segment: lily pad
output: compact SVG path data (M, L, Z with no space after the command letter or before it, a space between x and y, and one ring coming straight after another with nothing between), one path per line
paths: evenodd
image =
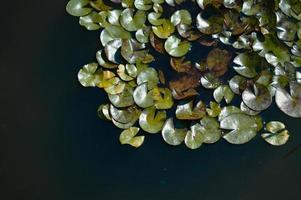
M284 89L286 88L277 88L275 96L275 100L277 105L281 111L282 111L286 114L292 117L299 118L301 117L301 84L295 83L292 82L290 85L290 93L289 93Z
M220 86L214 90L213 95L216 102L220 103L223 100L221 99L225 99L226 103L229 104L232 100L234 98L234 94L228 85L222 85Z
M67 5L66 7L66 11L71 15L76 16L84 16L89 14L92 10L92 8L86 6L90 4L90 0L70 0Z
M194 107L193 102L194 101L191 101L187 103L182 105L178 105L176 109L176 115L177 119L186 120L195 120L200 119L206 115L206 105L203 103L205 102L199 101Z
M138 133L140 129L136 127L131 127L131 128L124 130L120 135L119 140L121 144L128 144L132 146L137 148L141 146L143 144L145 137L146 136L136 136Z
M268 123L267 122L266 129L269 132L267 133L263 133L262 136L263 139L270 144L276 146L284 145L288 140L290 136L289 137L289 133L286 129L285 131L286 126L281 122L276 121L272 121Z
M272 102L272 98L268 88L261 84L257 83L255 83L253 87L254 92L249 88L246 89L242 94L242 98L244 103L251 109L257 111L261 111L266 109L270 106Z
M202 127L198 124L194 124L196 125L191 126L191 130L188 131L185 138L185 145L189 148L193 150L199 148L202 144L204 140L204 137L201 130L202 130Z
M256 136L257 130L257 124L254 118L245 114L241 114L240 113L236 114L232 114L226 117L220 122L220 126L222 129L229 130L223 137L225 139L230 143L235 144L243 144L250 141L252 139Z
M78 79L82 86L83 85L85 87L93 87L97 86L100 81L101 83L102 77L102 70L98 69L98 64L96 63L89 63L91 64L84 65L82 69L79 71L78 75Z
M187 41L181 41L181 39L177 38L177 37L173 35L169 37L168 38L165 42L164 47L168 54L174 57L181 57L185 55L190 50L191 46L189 42Z
M175 145L180 145L184 140L187 133L187 129L177 129L174 127L174 123L172 118L168 118L170 119L167 119L163 126L162 131L162 136L165 142L170 145L177 146Z
M147 132L153 134L157 133L161 130L166 119L166 114L165 110L161 110L157 111L155 107L150 107L145 109L144 109L139 118L139 124L142 129Z

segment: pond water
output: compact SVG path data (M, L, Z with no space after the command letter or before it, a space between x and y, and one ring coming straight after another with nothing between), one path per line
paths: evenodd
M300 119L294 119L286 116L274 104L262 114L265 121L280 120L286 124L291 134L289 142L282 147L273 147L267 144L259 137L244 145L231 145L223 140L213 145L208 145L195 151L190 151L183 145L175 148L165 144L160 135L149 136L141 148L135 149L128 146L120 145L118 139L120 131L109 122L100 120L96 112L98 105L108 101L104 92L94 88L84 88L77 82L77 73L82 65L95 61L95 54L100 48L99 31L88 32L78 25L78 21L64 12L66 1L54 1L45 4L38 1L25 2L21 2L15 7L14 14L20 18L26 17L26 21L17 26L11 24L7 26L12 32L8 34L6 43L11 45L5 52L1 50L0 59L6 68L1 67L2 81L11 84L3 90L6 94L1 100L6 106L2 109L1 128L5 140L1 140L1 146L4 147L2 165L6 191L10 197L1 199L54 199L58 200L135 199L151 200L158 199L174 200L191 198L202 199L229 199L234 200L255 199L285 199L296 200L301 198L301 147ZM195 45L188 57L197 59L206 55L211 49ZM156 54L156 66L167 71L167 77L170 73L169 60ZM211 93L200 88L199 93L207 102L211 97Z

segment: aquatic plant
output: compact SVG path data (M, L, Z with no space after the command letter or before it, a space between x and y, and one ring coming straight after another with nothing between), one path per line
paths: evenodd
M233 144L244 144L263 132L260 136L271 145L284 145L288 140L290 134L282 122L275 121L264 123L259 114L271 106L273 99L281 111L291 117L300 118L301 114L301 29L301 1L297 0L70 0L66 8L68 13L79 18L79 24L89 30L99 30L102 48L96 53L96 61L82 67L78 74L78 81L85 87L99 87L107 93L109 101L98 108L98 113L101 118L112 121L114 125L123 130L120 136L120 143L138 147L142 145L147 134L161 134L166 143L174 146L183 143L190 149L196 149L205 144L211 144L223 139ZM168 68L175 72L175 76L167 78L164 70L156 67L156 58L159 54L170 60ZM192 59L187 59L195 43L203 48L211 48L208 54ZM205 100L202 91L211 91L211 102Z

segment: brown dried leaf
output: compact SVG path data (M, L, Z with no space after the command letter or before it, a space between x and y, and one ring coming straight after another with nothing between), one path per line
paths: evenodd
M175 80L170 81L169 86L170 88L173 92L173 97L176 99L182 99L193 96L198 95L197 91L195 90L199 85L200 80L201 76L200 72L196 69L194 68L190 68L192 69L188 72L190 73L181 73L179 78Z
M166 82L165 78L164 73L162 70L158 70L159 74L158 73L159 79L159 81L163 84L167 83Z
M162 54L166 53L164 46L164 40L159 38L151 31L149 37L150 43L154 49L158 52Z
M211 72L212 72L215 77L219 77L224 75L227 72L229 63L231 59L231 55L228 51L217 48L215 48L209 52L207 59L207 69Z
M216 46L218 42L218 41L210 36L204 35L198 39L198 41L201 45L210 47L212 46Z
M179 72L189 72L187 71L191 70L191 62L189 61L184 61L185 59L185 57L177 58L171 57L170 62L171 67L176 71Z

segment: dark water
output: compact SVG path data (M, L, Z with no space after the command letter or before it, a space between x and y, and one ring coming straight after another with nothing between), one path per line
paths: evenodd
M0 147L1 151L0 164L0 181L3 182L0 191L0 200L58 200L141 199L145 200L156 199L172 200L183 199L222 199L226 200L263 199L301 199L301 148L298 148L301 142L300 119L288 118L275 107L264 113L265 120L283 120L287 125L291 133L290 141L284 147L271 147L258 137L246 145L237 146L228 144L224 141L192 151L182 146L174 148L166 145L159 135L149 136L142 147L137 150L127 146L121 146L118 141L119 130L113 127L111 123L99 120L96 113L97 106L107 100L103 92L97 89L87 89L80 86L75 78L80 66L95 60L95 52L100 49L99 32L88 32L78 25L77 19L66 15L64 8L67 1L54 0L50 1L33 0L29 1L18 0L2 5L6 12L2 14L0 60L1 87L0 106Z

